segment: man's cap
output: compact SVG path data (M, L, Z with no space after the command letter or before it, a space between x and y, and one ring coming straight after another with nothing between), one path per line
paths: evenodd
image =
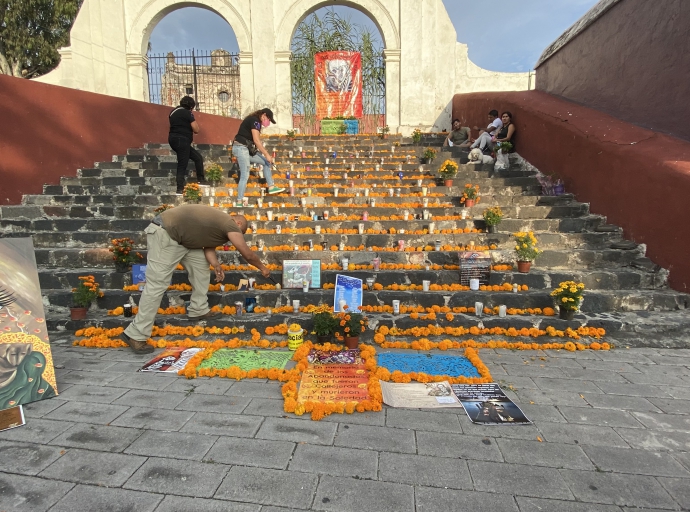
M276 122L274 118L274 115L271 109L267 108L261 110L262 113L266 114L271 123L276 124Z

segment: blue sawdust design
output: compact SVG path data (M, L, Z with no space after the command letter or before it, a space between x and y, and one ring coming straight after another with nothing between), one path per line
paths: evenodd
M398 370L404 373L417 372L421 372L431 375L447 375L453 377L481 377L475 366L466 357L460 356L428 354L424 353L419 354L395 353L377 353L377 365L387 369L391 372Z

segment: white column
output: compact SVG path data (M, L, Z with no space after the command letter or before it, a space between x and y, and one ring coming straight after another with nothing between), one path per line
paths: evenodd
M126 60L128 76L129 98L131 99L148 102L149 100L147 64L149 59L146 55L136 54L126 54Z
M401 90L400 69L401 51L398 49L384 49L386 84L386 124L389 126L392 133L400 131L401 119L400 104Z
M243 117L247 115L253 110L255 101L254 94L253 58L252 52L248 52L239 52L240 84L240 108L241 116Z
M283 133L293 128L292 117L292 101L291 78L291 68L290 64L291 58L291 51L275 51L275 58L276 86L276 108L274 113L277 121L276 127L278 128L279 132Z

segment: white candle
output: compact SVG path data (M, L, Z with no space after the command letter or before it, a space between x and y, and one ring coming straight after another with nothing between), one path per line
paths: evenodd
M481 317L483 313L483 308L484 306L482 302L475 302L475 315Z
M508 308L504 305L499 305L499 317L506 317L507 309Z

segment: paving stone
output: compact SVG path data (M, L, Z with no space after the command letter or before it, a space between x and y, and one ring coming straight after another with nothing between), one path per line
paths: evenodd
M568 499L572 499L572 495L563 479L558 473L552 469L526 465L506 464L478 461L469 461L468 464L475 487L478 491L501 492L516 495Z
M24 512L45 512L72 488L75 484L24 476L0 473L0 510Z
M312 509L333 512L360 512L366 510L374 510L378 512L411 512L415 510L414 495L413 487L408 485L371 481L365 481L346 478L336 478L328 476L323 476L320 481Z
M401 454L382 452L379 458L379 475L381 480L408 484L471 490L473 487L466 461L457 459L425 456L408 454Z
M661 431L634 429L615 428L616 432L632 447L648 450L690 451L690 433L686 432L672 431Z
M166 392L171 391L200 394L222 395L232 387L235 383L226 379L221 379L215 378L204 381L199 379L190 380L186 379L177 379L171 384L165 388Z
M56 372L56 377L59 391L61 390L64 384L81 384L94 386L99 385L104 385L110 383L120 377L120 375L116 373L111 373L109 370L105 371L90 371L77 370L73 371L69 371L62 375Z
M113 405L97 403L83 403L74 401L66 403L61 407L44 416L48 419L88 423L109 424L129 409L124 406Z
M75 424L75 425L51 441L50 444L54 445L90 449L98 451L121 452L143 433L142 430L118 427L86 424Z
M295 448L295 443L280 441L274 441L259 439L250 439L230 437L220 437L204 457L204 461L246 466L254 466L277 469L286 469Z
M660 414L640 412L633 412L633 416L647 428L657 430L676 430L690 432L690 415L670 414Z
M224 414L198 412L193 414L192 418L180 429L184 432L194 432L202 434L210 434L241 437L254 437L264 419L263 418L255 416Z
M627 444L611 427L605 427L589 425L551 423L541 422L539 428L544 435L544 439L549 442L599 446L614 446L628 448Z
M574 391L545 390L519 390L517 394L519 402L539 404L540 405L554 405L559 406L563 405L570 406L582 406L586 404L582 394Z
M316 488L318 479L316 475L289 471L281 471L269 469L234 466L230 470L214 496L219 499L298 508L303 509L310 507Z
M635 396L649 398L670 398L670 395L659 386L631 384L621 384L609 382L598 382L597 386L601 388L606 394L629 396Z
M244 409L243 413L246 414L260 416L289 417L288 415L284 410L284 399L279 399L251 398L248 406ZM307 415L300 417L292 415L290 417L294 419L302 418L303 419L307 419L311 416Z
M57 447L14 441L0 441L0 472L16 473L28 475L36 475L60 457L63 450Z
M612 382L623 383L629 382L622 375L611 371L570 368L564 368L563 371L568 378L592 381Z
M661 412L661 410L651 403L648 399L640 397L631 397L616 395L589 394L584 396L587 403L596 408L641 411Z
M512 495L480 492L469 492L446 489L441 489L425 487L417 487L415 492L416 504L416 512L430 512L453 511L459 510L477 512L517 512L518 508L515 502L515 498ZM462 508L458 508L460 503Z
M629 412L612 409L600 409L589 407L576 407L560 406L559 410L569 423L574 423L615 427L642 428L642 424L638 421Z
M193 498L168 495L161 503L156 510L156 512L189 512L193 510L195 512L257 512L265 510L259 505L245 504L220 500Z
M505 461L511 463L559 468L578 469L594 469L592 464L580 447L562 443L531 441L511 439L497 439L496 441Z
M132 407L110 424L116 426L120 426L134 428L159 430L170 431L177 431L190 420L196 413L189 411L181 411L162 409Z
M352 425L341 423L338 427L338 432L334 442L335 446L351 447L355 446L362 449L407 453L416 453L415 435L413 431L393 428L364 425Z
M146 461L145 457L76 449L70 449L56 461L40 473L41 477L78 483L96 485L104 487L119 487Z
M629 363L622 361L620 357L615 360L608 354L606 356L606 360L600 361L596 360L584 361L581 362L583 369L591 370L615 372L616 373L639 373L638 369ZM634 357L635 362L637 362L637 357Z
M150 430L145 432L126 449L125 453L154 457L159 456L170 456L176 459L201 460L206 453L217 440L217 436L210 436L187 433L173 432L163 432Z
M187 396L184 393L170 392L153 393L147 390L131 390L127 391L122 388L111 388L120 391L125 391L125 393L112 403L119 405L124 405L133 407L152 408L157 408L169 410L175 409L177 405L183 402Z
M418 411L392 408L387 411L386 425L390 427L395 427L404 429L421 430L436 432L450 432L461 433L462 429L459 422L457 414L434 411Z
M509 376L538 377L564 378L565 374L561 368L557 367L541 367L535 364L524 365L526 364L519 365L515 364L502 364L502 366L506 371Z
M589 503L569 502L564 501L524 497L520 496L516 497L521 512L543 512L547 511L568 512L622 512L619 507L612 505L593 504Z
M601 393L601 391L594 383L585 380L571 379L566 378L560 379L536 377L532 379L541 390L548 391L554 390L567 391L578 393Z
M151 390L155 391L165 389L177 379L173 376L165 375L157 375L156 373L140 372L141 373L122 374L120 378L113 380L109 385L114 387L141 390Z
M191 394L175 407L178 410L199 411L221 413L230 413L232 414L241 413L249 403L250 399L246 398L236 397L195 394Z
M85 353L83 357L73 358L69 358L63 361L62 364L66 369L101 373L108 374L106 370L114 365L114 362L110 360L103 360L99 359L99 356L91 357L94 354Z
M27 422L24 426L0 432L0 440L21 441L46 444L65 431L74 425L73 423L42 419L27 418Z
M293 419L273 418L266 418L255 437L257 438L286 441L303 442L314 444L319 444L332 445L335 436L337 425L331 423L311 422L307 422Z
M560 411L563 406L558 407L550 405L540 405L525 403L520 403L519 405L526 417L532 421L539 422L543 421L554 422L566 422L566 420Z
M336 476L346 476L371 479L377 479L378 456L377 452L356 449L351 447L343 448L305 444L299 444L296 449L289 466L290 470Z
M350 425L355 424L361 425L384 426L386 422L387 410L391 409L384 406L383 411L372 411L342 415L343 414L333 414L325 417L321 421L337 423L345 423Z
M679 386L690 386L690 382L685 381L684 379L678 376L672 375L660 371L658 372L647 372L636 374L637 373L623 374L625 379L631 383L641 385L657 385L662 382L664 386L664 391L666 391L666 386L672 385Z
M593 503L613 504L621 506L666 508L675 509L676 505L671 497L653 477L587 471L565 470L558 470L578 501Z
M690 470L690 452L676 452L674 453L673 454L674 458L684 465L686 469Z
M64 391L60 391L59 395L61 400L84 402L103 403L107 404L112 402L127 393L126 389L97 386L75 385ZM122 404L126 406L131 404Z
M671 399L661 398L650 398L649 401L654 405L664 412L670 414L682 414L686 415L690 414L690 400Z
M624 448L583 446L583 450L600 470L621 473L630 473L639 475L662 476L673 476L690 478L690 473L667 452L660 452L647 450Z
M98 511L117 512L152 512L164 497L160 495L121 489L115 489L83 485L78 485L73 489L52 508L50 512L94 512Z
M684 511L690 509L690 486L688 480L680 478L659 478L658 480L666 490L675 500L681 507Z
M66 402L60 398L55 398L51 399L45 399L30 403L23 406L24 413L27 418L40 418L64 404ZM58 391L62 391L60 387Z
M421 455L428 455L440 457L446 457L495 461L502 461L503 459L495 439L492 438L469 435L448 434L427 432L417 432L417 436L418 453Z
M212 497L228 471L228 467L223 465L173 459L156 458L150 457L124 485L123 488L165 494L171 494L196 497ZM169 447L174 451L174 446Z
M673 398L678 399L690 400L690 388L669 386L666 390Z
M233 385L225 394L229 396L259 398L266 398L279 399L282 397L281 390L282 383L276 383L272 382L268 383L260 383L245 381L240 381L233 384Z
M535 424L488 425L476 424L470 421L466 414L460 414L458 416L464 432L474 437L489 438L489 439L498 438L505 438L531 440L535 440L541 433ZM519 404L521 408L524 404Z
M521 389L539 389L532 378L528 377L508 376L507 377L498 379L498 383L504 388L509 389L512 391L517 391ZM490 368L493 370L493 367Z

